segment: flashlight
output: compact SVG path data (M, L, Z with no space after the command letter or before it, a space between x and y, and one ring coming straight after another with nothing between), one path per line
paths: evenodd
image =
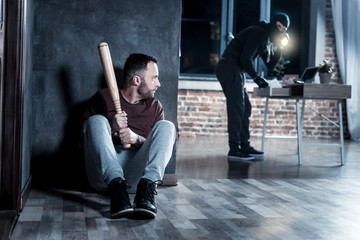
M289 41L289 39L290 39L288 34L287 33L283 33L281 36L281 41L280 39L281 47L281 48L285 48L287 45Z

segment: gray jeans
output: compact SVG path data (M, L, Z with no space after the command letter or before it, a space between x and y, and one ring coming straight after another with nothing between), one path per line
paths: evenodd
M94 115L88 119L85 125L84 130L85 167L88 180L91 186L95 189L101 191L105 190L110 182L115 178L119 177L126 180L131 187L130 192L135 192L137 184L141 177L149 179L153 181L161 180L164 174L165 169L171 157L176 136L176 131L173 123L169 121L163 120L156 123L146 140L139 150L134 147L125 150L121 145L114 145L112 141L111 130L108 120L103 115Z

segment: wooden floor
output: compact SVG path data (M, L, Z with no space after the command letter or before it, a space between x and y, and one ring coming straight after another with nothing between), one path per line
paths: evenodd
M225 138L209 139L180 138L177 144L177 172L179 176L179 185L174 187L160 186L157 194L158 216L153 220L119 219L113 220L109 218L109 200L108 196L92 192L48 187L32 189L25 207L13 232L12 239L166 239L327 239L360 239L360 142L345 141L346 160L344 166L339 166L339 150L334 148L306 148L303 152L303 166L297 166L296 141L282 140L267 140L265 147L266 155L264 161L228 163L226 156L228 150ZM253 139L253 145L259 148L260 144L259 139Z

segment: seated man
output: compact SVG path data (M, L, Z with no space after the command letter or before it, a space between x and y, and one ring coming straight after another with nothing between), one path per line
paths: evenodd
M157 59L143 54L131 54L126 61L124 67L124 85L119 91L122 112L117 114L108 89L99 90L89 101L84 118L84 139L85 165L87 177L90 184L95 190L110 190L110 210L112 218L129 216L133 211L143 217L148 218L155 218L157 211L155 204L156 187L163 177L165 169L171 157L176 136L176 131L173 123L164 120L164 113L162 105L154 96L155 92L160 86L158 75ZM127 190L137 185L136 194L132 209ZM124 149L123 144L132 144L129 149Z

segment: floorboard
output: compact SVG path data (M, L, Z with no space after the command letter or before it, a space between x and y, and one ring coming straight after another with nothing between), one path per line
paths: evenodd
M303 166L297 166L296 148L293 144L282 140L270 140L265 147L266 155L262 161L229 163L226 158L227 150L225 138L214 139L179 139L177 147L177 170L179 181L177 186L159 186L157 196L158 214L155 220L119 219L111 219L109 211L109 196L100 193L59 188L55 187L33 188L13 232L11 239L193 239L295 239L359 239L360 231L360 208L359 204L360 194L360 168L359 164L360 142L346 141L346 161L344 166L339 166L339 153L332 149L325 152L318 148L312 148L303 152ZM253 139L253 145L259 147L259 139ZM134 194L130 194L130 199L134 199Z
M0 225L2 230L0 232L0 239L8 239L11 234L12 229L15 227L16 222L18 215L16 211L14 210L0 210Z

